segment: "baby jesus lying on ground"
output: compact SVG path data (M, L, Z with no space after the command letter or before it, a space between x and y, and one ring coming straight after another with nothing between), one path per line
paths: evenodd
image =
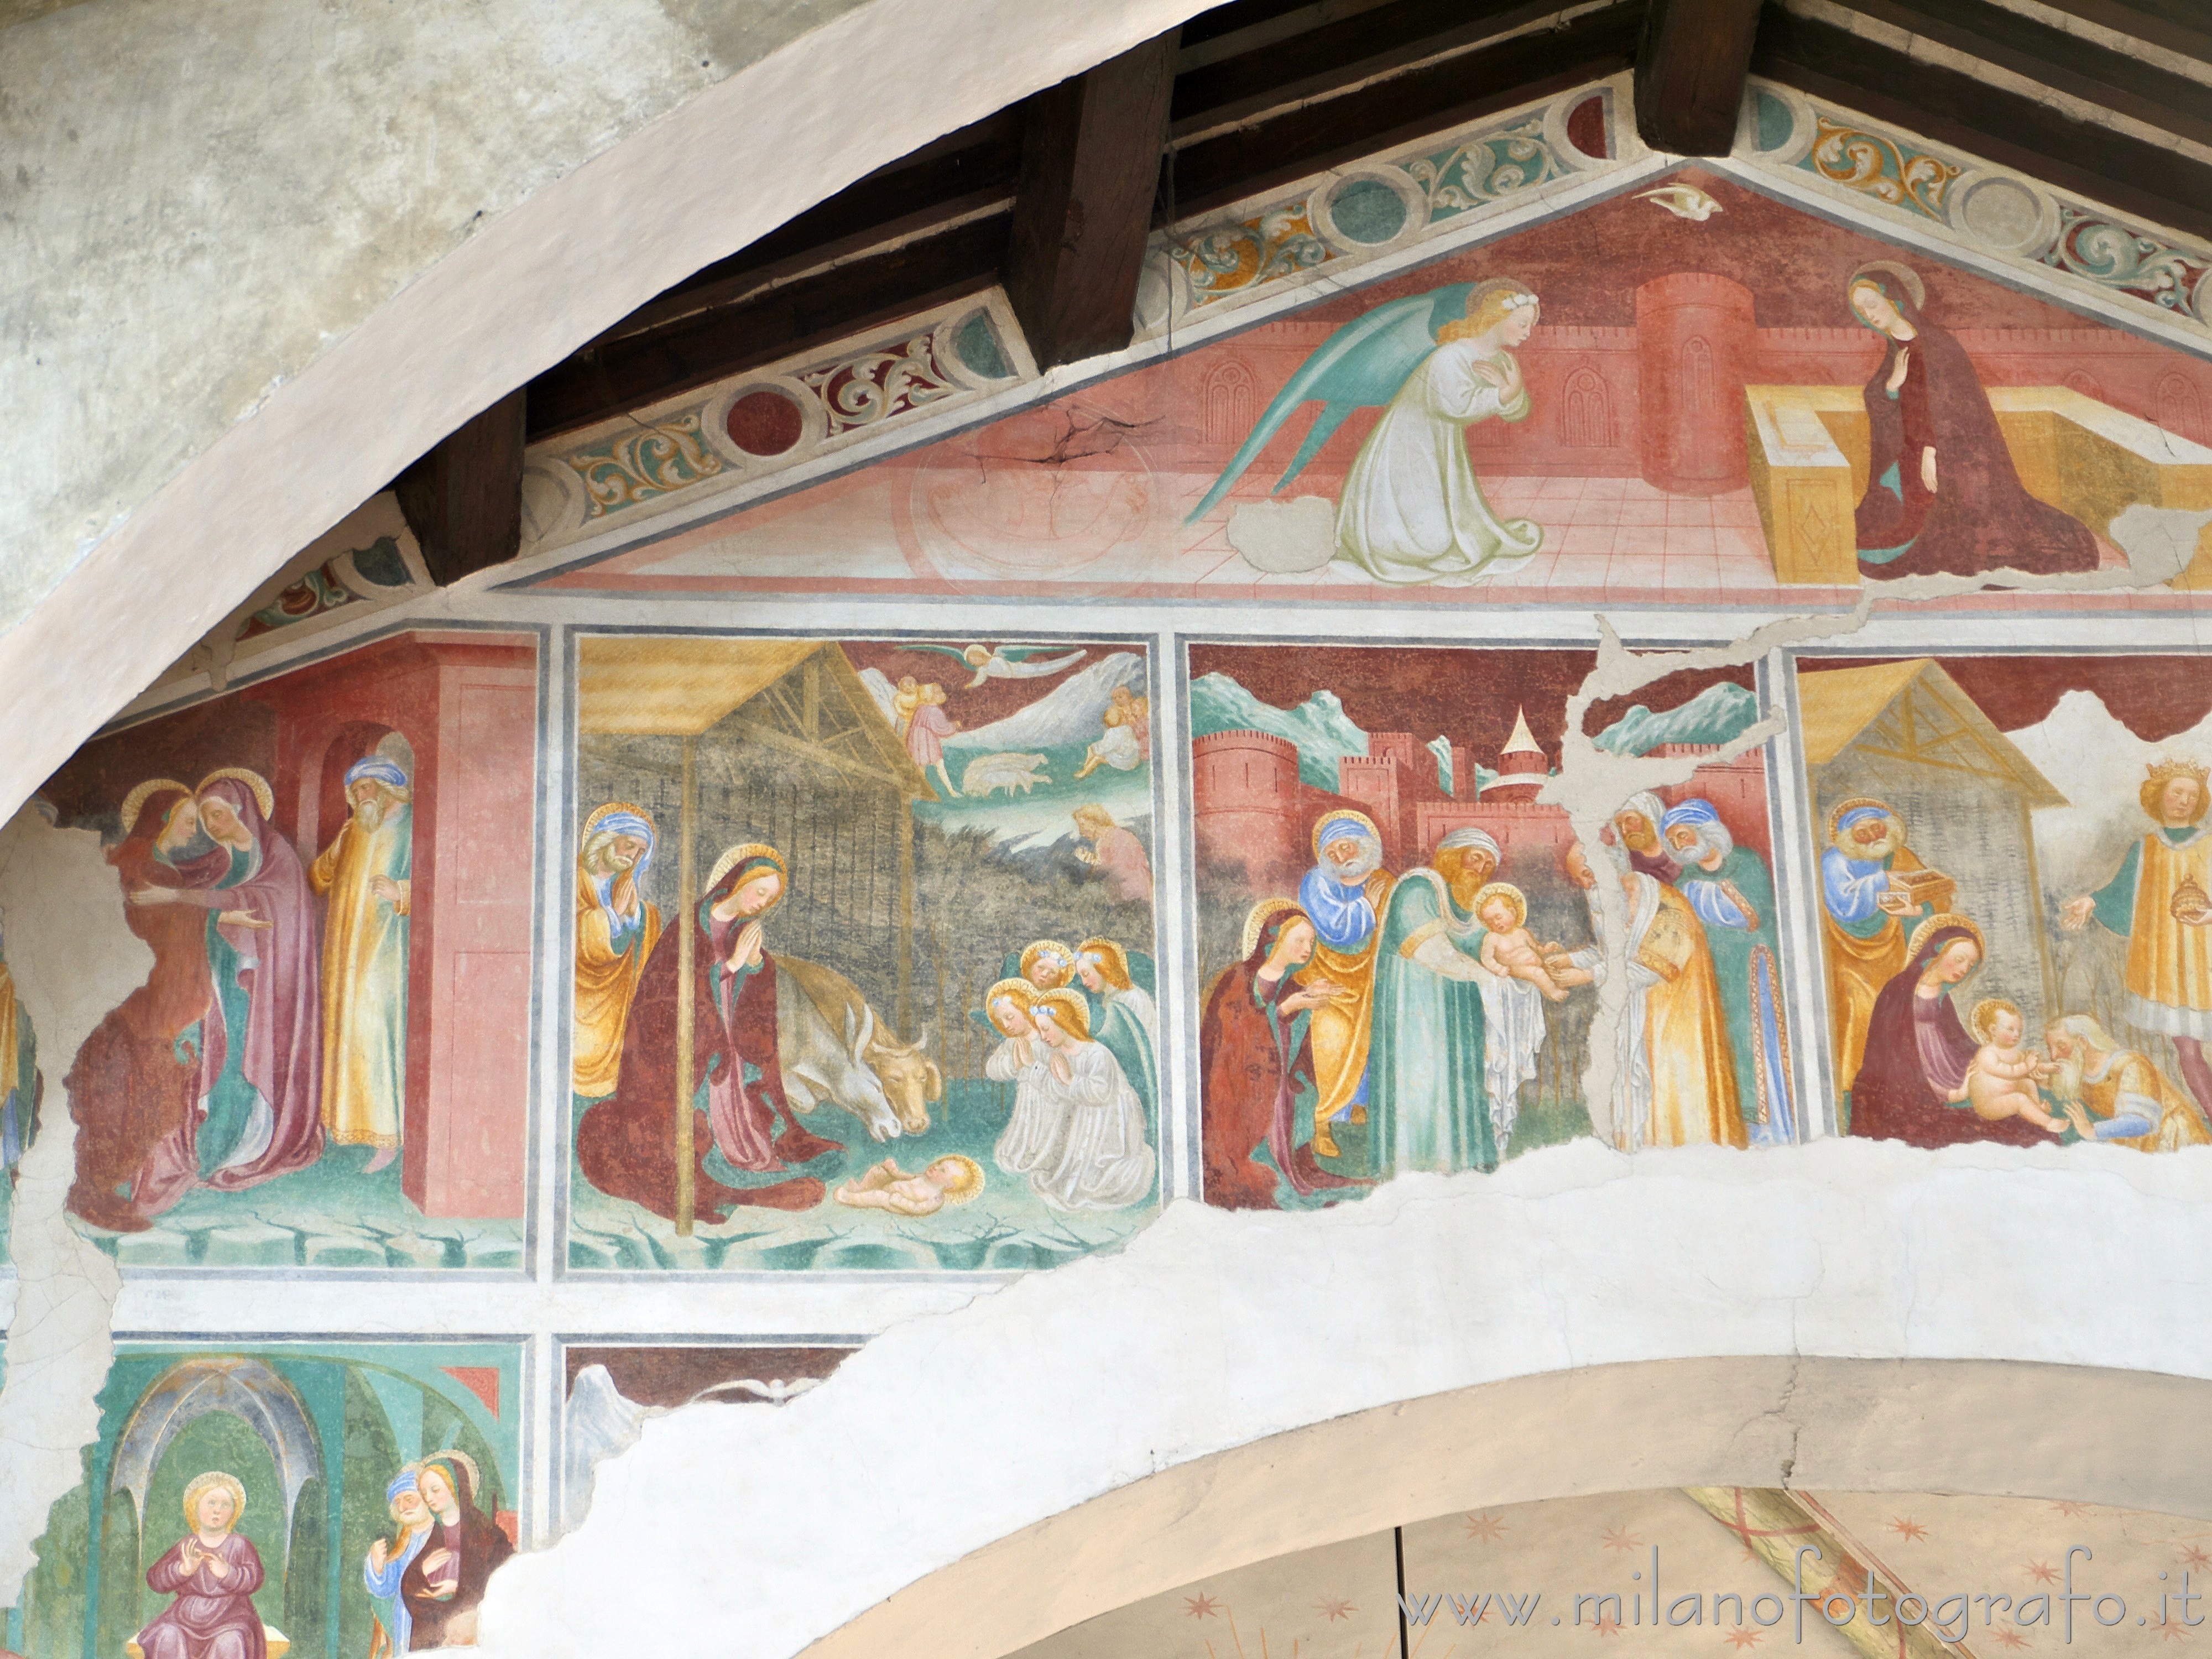
M1986 999L1974 1006L1968 1026L1980 1043L1960 1088L1950 1098L1966 1101L1978 1118L1993 1121L2016 1115L2052 1133L2063 1133L2069 1124L2045 1111L2033 1085L2053 1076L2056 1067L2034 1049L2021 1046L2025 1018L2015 1005L2001 999Z
M1480 949L1481 965L1497 975L1525 981L1552 1001L1565 1001L1569 993L1552 974L1540 945L1525 925L1526 899L1519 889L1507 883L1492 883L1477 893L1474 910L1488 931Z
M949 1205L966 1204L983 1189L984 1172L973 1158L950 1153L933 1161L920 1172L909 1175L900 1169L895 1159L886 1158L854 1179L847 1180L831 1194L837 1202L853 1207L878 1208L915 1217L932 1215Z

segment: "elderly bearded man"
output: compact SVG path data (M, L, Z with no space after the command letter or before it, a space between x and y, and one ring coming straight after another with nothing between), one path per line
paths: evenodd
M2112 878L2095 893L2074 896L2061 908L2061 926L2077 932L2093 919L2128 941L2124 1015L2130 1024L2172 1038L2185 1080L2199 1105L2212 1110L2212 1073L2201 1047L2212 1035L2212 830L2203 823L2208 802L2206 767L2168 758L2149 767L2138 799L2156 827L2135 845Z
M1379 831L1371 820L1358 811L1339 810L1325 814L1315 825L1312 842L1316 864L1302 879L1298 902L1313 926L1318 940L1311 961L1297 975L1300 984L1334 988L1333 1000L1314 1010L1308 1030L1319 1097L1314 1108L1312 1146L1315 1156L1334 1158L1342 1154L1331 1130L1334 1121L1364 1122L1367 1114L1367 1067L1370 1039L1377 928L1392 878L1381 868L1383 854Z
M1838 804L1829 814L1829 848L1822 854L1822 931L1826 950L1837 1091L1848 1095L1862 1066L1875 1002L1883 987L1905 968L1907 939L1912 927L1934 908L1909 896L1895 877L1926 867L1905 845L1904 821L1884 802L1869 798L1851 798Z
M406 1066L406 1013L411 899L411 795L407 774L394 759L372 753L347 770L344 787L353 814L307 872L313 891L326 897L321 981L323 1025L321 1113L329 1138L338 1145L368 1145L377 1149L363 1173L382 1170L394 1160L400 1146Z
M573 1036L573 1089L576 1097L596 1100L615 1093L618 1079L623 1031L643 969L660 935L661 913L643 895L658 842L655 826L641 808L617 800L602 805L586 821L578 863Z

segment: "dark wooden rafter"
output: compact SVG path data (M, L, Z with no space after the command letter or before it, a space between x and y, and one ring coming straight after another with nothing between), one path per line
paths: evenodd
M526 392L519 388L463 424L400 475L392 487L433 580L443 586L514 556L520 546L521 482L526 446Z
M1984 0L1843 0L1850 9L2083 100L2199 143L2212 143L2212 86ZM2212 27L2212 0L2203 0L2204 18Z
M1355 76L1332 96L1312 92L1269 116L1202 137L1174 139L1170 163L1176 215L1200 213L1310 173L1625 70L1632 63L1643 14L1643 0L1619 0L1562 24L1425 60L1406 72L1368 80Z
M2050 7L2081 21L2202 63L2212 64L2212 11L2200 0L2045 0Z
M1752 68L1761 76L1958 146L2004 167L2196 235L2212 236L2212 167L2161 145L2094 122L2077 120L2036 99L1998 86L1965 70L1920 61L1831 24L1769 8L1762 17Z
M1760 12L1759 0L1650 0L1638 51L1633 82L1633 100L1639 137L1653 149L1685 155L1722 156L1732 149Z
M1127 348L1132 337L1134 299L1152 220L1175 69L1177 32L1171 30L1031 98L1025 107L1021 170L1006 248L1004 288L1040 370Z

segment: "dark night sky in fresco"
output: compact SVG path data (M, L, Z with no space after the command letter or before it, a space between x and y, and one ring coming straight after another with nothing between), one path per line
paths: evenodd
M2157 742L2194 727L2212 712L2212 659L2176 655L2006 656L1939 657L1936 659L2001 731L2015 731L2046 719L2063 693L2078 689L2094 692L2112 714L2144 741ZM1816 673L1823 667L1861 667L1904 658L1799 659L1800 673Z

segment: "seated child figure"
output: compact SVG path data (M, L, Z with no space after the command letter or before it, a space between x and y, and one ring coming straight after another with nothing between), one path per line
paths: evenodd
M985 1178L981 1168L972 1159L958 1154L945 1154L911 1176L900 1169L895 1159L886 1158L857 1178L846 1181L832 1194L837 1202L849 1206L878 1208L915 1217L934 1214L947 1206L964 1204L981 1192Z
M1473 909L1488 931L1480 947L1481 965L1500 977L1521 980L1531 985L1553 1002L1565 1000L1569 993L1551 973L1538 942L1526 927L1527 901L1519 889L1507 883L1492 883L1478 891Z
M1966 1100L1978 1118L1990 1121L2016 1115L2055 1133L2062 1133L2069 1125L2045 1111L2033 1085L2054 1075L2055 1067L2033 1049L2021 1046L2025 1027L2021 1011L2008 1000L1992 998L1978 1002L1971 1012L1968 1027L1982 1046L1978 1048L1959 1092L1952 1098Z

